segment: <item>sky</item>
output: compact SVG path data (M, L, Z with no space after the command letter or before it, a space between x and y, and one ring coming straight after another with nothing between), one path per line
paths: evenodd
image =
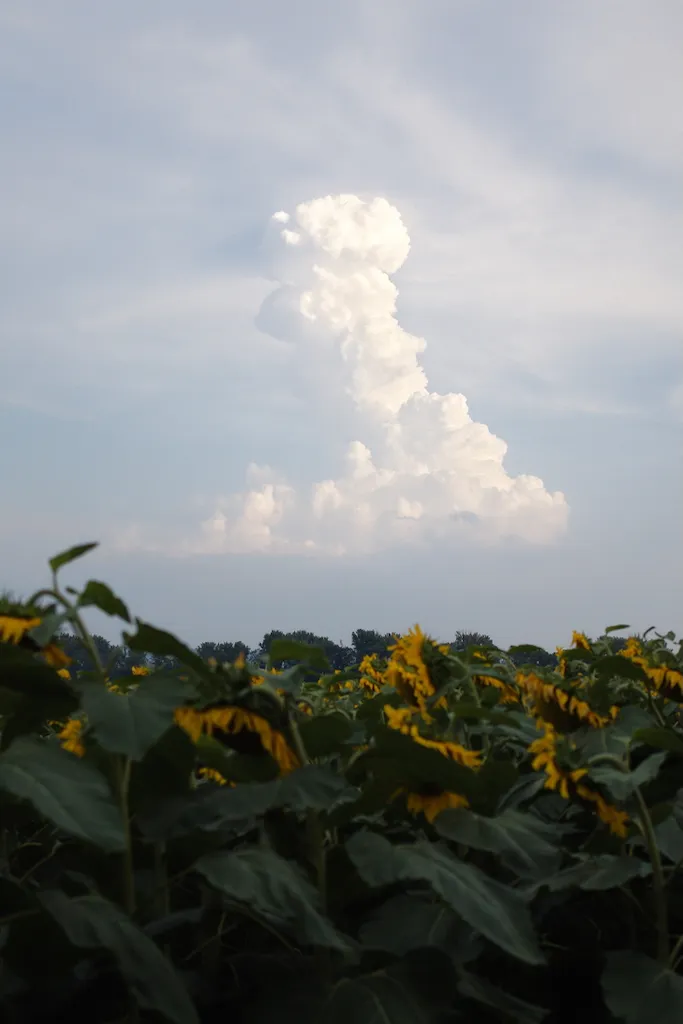
M155 0L99 5L83 0L5 0L0 7L0 430L0 586L26 595L48 580L47 558L77 542L99 540L99 549L64 573L66 584L105 579L139 616L190 641L241 639L255 646L268 629L308 629L347 643L354 628L404 631L415 623L444 640L461 630L485 631L498 643L567 644L574 628L596 636L613 623L681 632L683 581L683 130L681 123L683 8L677 0L576 0L571 5L537 0L351 0L344 4ZM92 627L116 640L118 625L95 614Z

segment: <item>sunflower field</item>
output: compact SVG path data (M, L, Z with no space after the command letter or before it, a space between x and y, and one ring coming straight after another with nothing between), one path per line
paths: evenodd
M0 1019L10 1024L61 1020L244 1024L450 1024L454 1022L610 1022L680 1024L683 1018L683 647L672 633L631 636L618 652L611 643L612 626L599 641L575 632L554 669L520 665L529 648L471 648L457 655L416 628L397 639L387 658L369 657L350 670L332 672L321 649L278 640L262 663L206 661L175 637L136 618L106 584L92 579L80 592L60 584L60 570L94 545L81 545L50 560L51 583L24 603L0 605ZM129 649L167 659L168 669L133 668L130 677L111 681L81 614L90 606L121 620ZM95 672L72 672L58 638L65 626L75 631L92 654Z

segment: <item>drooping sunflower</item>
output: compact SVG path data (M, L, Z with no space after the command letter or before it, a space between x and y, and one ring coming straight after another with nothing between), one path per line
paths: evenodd
M572 633L572 644L575 648L589 651L591 650L591 646L590 642L584 633L579 631L574 630Z
M532 768L536 771L543 770L546 776L545 788L558 792L565 800L577 799L594 807L599 819L609 827L612 833L622 838L627 835L628 815L613 805L608 803L602 796L583 781L588 771L584 768L567 768L562 765L559 747L561 742L567 744L566 738L560 738L551 723L539 723L544 729L543 735L527 748L532 756Z
M273 727L264 716L235 705L219 705L201 709L185 707L176 709L175 722L196 742L202 734L222 736L227 744L243 753L258 753L265 750L275 760L282 774L287 774L299 766L299 759L289 745L283 733Z
M683 699L683 673L677 669L664 664L652 665L646 654L643 643L636 637L629 637L625 647L618 653L641 667L659 695L667 699L682 703Z
M500 692L500 702L503 704L510 704L519 703L520 699L519 693L509 684L503 680L493 676L482 674L473 676L473 681L476 686L484 688L493 688Z
M26 635L34 628L40 625L41 619L36 616L26 616L2 613L0 616L0 642L17 645L19 645Z
M419 709L403 708L396 709L386 704L384 711L388 726L408 736L416 743L424 747L435 751L445 758L472 769L478 768L481 763L481 754L452 741L430 739L421 735L415 720L419 715ZM445 790L437 783L426 782L419 785L403 786L396 791L393 798L404 796L408 812L415 815L423 813L430 823L444 810L470 806L466 796L456 792Z
M396 730L408 736L416 743L426 748L434 750L446 758L466 767L477 768L481 766L481 752L468 749L457 743L446 740L435 740L422 736L414 719L416 713L409 708L396 709L386 704L384 711L389 728Z
M586 694L581 688L580 684L575 684L569 689L542 678L536 672L519 670L516 674L515 680L523 694L524 700L530 711L535 717L551 724L561 732L570 732L584 724L594 728L603 728L614 720L619 710L617 706L612 706L607 714L601 714L594 710L585 698Z
M83 757L86 751L83 741L84 721L79 718L71 718L66 722L57 735L63 748L79 757Z
M389 648L390 657L385 675L386 682L395 688L405 703L420 710L424 719L428 720L427 702L437 692L427 660L432 660L435 655L447 655L451 652L447 645L439 645L422 631L419 625L415 625L407 634L397 638L396 643ZM434 705L440 707L446 704L444 697Z
M373 654L365 655L361 661L359 667L361 677L359 685L366 692L372 695L380 692L385 682L385 676L378 666L378 655L374 653Z
M0 642L6 643L26 648L43 656L48 665L57 669L61 669L71 664L72 660L56 643L49 643L41 647L30 635L30 631L40 625L42 621L40 616L33 614L17 614L3 611L0 615Z
M231 780L227 780L218 770L205 766L198 768L197 774L203 779L214 782L222 786L234 787L237 784Z
M414 815L424 814L425 818L431 823L443 810L465 808L470 805L465 797L457 793L442 790L435 786L431 787L427 785L418 790L402 790L401 794L405 796L407 810Z

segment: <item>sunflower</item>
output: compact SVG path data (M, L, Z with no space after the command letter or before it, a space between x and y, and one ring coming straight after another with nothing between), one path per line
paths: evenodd
M223 775L218 771L212 768L204 766L199 768L197 773L200 777L217 783L222 786L226 785L232 787L236 785L233 781L225 779Z
M5 643L18 645L29 631L41 624L41 620L39 617L33 617L4 614L0 614L0 641Z
M183 707L175 710L175 722L196 742L203 733L211 735L216 731L233 737L239 734L246 734L258 740L259 747L267 752L278 764L281 774L286 774L299 766L299 761L296 755L291 749L282 733L272 728L269 722L262 716L240 707L224 705L200 710L190 707Z
M577 631L573 631L572 636L572 645L576 648L583 649L587 651L591 650L590 642L584 633Z
M492 687L499 691L501 695L500 700L502 704L506 704L519 703L519 694L511 685L502 680L492 676L484 675L473 676L473 681L476 686L487 687Z
M371 694L379 693L384 683L384 676L381 670L377 666L377 654L373 654L365 655L361 661L359 666L360 676L360 687L365 691Z
M430 787L425 787L420 791L400 791L406 796L406 807L410 814L416 815L423 813L426 819L431 823L443 810L465 808L470 805L465 797L457 793L441 790L435 787L433 792L428 791Z
M42 648L41 653L49 665L57 669L64 668L72 663L72 660L57 644L51 643Z
M150 674L150 669L146 666L138 665L134 665L131 670L132 676L146 676Z
M79 757L83 757L86 751L82 739L84 723L81 719L73 718L68 720L59 733L57 734L63 748Z
M425 720L429 720L427 709L427 702L437 691L431 679L429 668L425 662L425 654L434 650L445 656L449 653L448 645L438 645L422 631L419 625L415 625L407 634L397 638L396 643L389 648L391 655L385 675L386 682L393 686L401 696L405 703L420 710ZM441 698L436 707L445 706L445 698Z
M386 704L384 711L389 728L396 730L408 736L415 742L422 746L436 751L446 758L466 767L477 768L481 765L481 752L471 750L451 741L432 740L424 737L420 734L417 726L412 719L415 713L409 708L396 709Z
M650 666L641 641L635 637L629 637L625 646L619 654L641 667L658 693L665 698L679 702L683 702L683 674L680 670L664 665Z
M612 722L618 713L618 707L612 706L607 715L602 715L597 712L583 699L575 693L564 689L552 682L544 680L534 672L518 671L515 677L515 681L524 694L526 703L531 706L533 715L553 724L563 732L568 732L583 725L588 725L593 728L602 728Z
M558 750L559 738L552 724L539 722L544 728L543 736L531 744L528 749L533 758L531 767L536 771L543 770L546 775L545 788L558 792L563 798L568 800L575 797L594 806L599 819L609 827L612 833L622 838L627 834L628 815L612 805L608 804L602 796L582 781L587 774L587 769L581 768L566 770L560 763Z

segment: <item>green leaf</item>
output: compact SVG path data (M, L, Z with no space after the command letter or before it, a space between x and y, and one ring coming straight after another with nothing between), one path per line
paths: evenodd
M628 1024L678 1024L683 1018L683 977L643 954L633 951L610 952L607 956L607 964L602 977L602 985L605 1001L611 1013Z
M94 606L109 616L118 617L127 622L131 622L130 614L124 602L114 594L107 584L96 580L90 580L80 596L78 603L80 607Z
M443 948L460 963L478 956L481 940L451 908L434 899L401 893L387 900L371 918L362 925L359 934L360 941L366 949L380 950L401 957L412 950L426 947Z
M138 619L136 619L137 630L135 634L123 632L123 638L130 649L163 656L168 656L176 658L183 664L193 669L201 676L205 677L211 674L210 669L203 659L173 635L167 632L154 627Z
M129 990L140 1008L156 1012L174 1024L199 1024L199 1019L188 994L172 965L151 939L142 932L123 912L95 893L76 899L69 899L63 891L53 890L40 894L41 902L54 917L73 945L87 950L105 950L113 955Z
M506 810L494 817L484 817L464 808L444 811L435 819L436 831L445 838L476 849L500 855L502 862L518 874L528 878L554 872L560 864L562 853L552 841L560 839L560 832L556 827L545 824L528 813Z
M604 634L607 635L613 632L628 629L631 627L627 624L617 624L605 628Z
M312 667L325 671L330 669L330 663L322 648L317 646L310 645L285 638L280 638L273 641L268 652L270 661L274 664L279 662L292 660L306 664Z
M423 746L413 741L410 737L395 730L381 727L375 731L376 747L360 757L357 764L364 760L372 766L373 773L392 776L399 784L403 782L411 785L434 784L446 791L459 793L467 797L471 802L476 801L482 790L482 785L475 772L445 757L438 751Z
M75 546L55 556L49 560L49 565L53 573L56 573L61 567L74 561L98 546L98 542L92 542Z
M202 787L181 800L169 802L141 817L140 828L151 838L164 838L166 834L181 835L197 830L218 831L262 816L270 810L278 808L288 808L298 813L309 809L323 811L328 810L339 801L354 796L357 791L350 789L342 777L322 766L306 765L282 778L262 783L242 783L234 788L221 787L217 788Z
M633 772L623 772L618 769L605 765L597 765L592 767L589 773L591 778L599 784L605 786L616 800L621 801L628 799L633 793L635 788L642 786L656 778L664 761L668 758L667 751L649 755Z
M517 808L532 800L545 788L546 777L544 773L539 772L521 776L513 786L501 798L498 805L501 813L506 810Z
M610 655L600 658L593 664L593 670L600 679L610 679L616 677L633 680L647 685L651 685L646 674L641 666L621 655Z
M9 644L0 644L0 678L1 686L33 701L56 700L65 699L69 704L76 699L70 684L62 679L52 667L38 660L32 652Z
M658 749L681 755L683 755L683 738L672 730L664 727L639 728L634 734L633 739Z
M218 852L203 856L195 863L195 868L211 885L237 904L246 904L251 912L255 913L273 925L283 927L305 945L348 951L349 943L319 911L317 892L299 868L269 849L252 847L231 852Z
M63 749L56 743L23 736L16 739L0 757L0 788L20 799L29 801L45 818L64 831L110 852L121 851L126 847L121 817L105 778L90 764Z
M635 878L648 877L652 871L650 864L634 856L603 854L574 865L538 883L534 890L535 892L546 886L550 891L560 891L568 888L577 887L585 891L602 891L623 886Z
M661 853L670 861L677 864L683 860L683 831L672 814L655 827L654 831L658 847Z
M343 978L332 989L323 1013L317 1019L327 1024L441 1024L452 1020L453 1007L457 1000L457 977L453 964L443 951L433 948L422 948L408 953L399 961L372 973Z
M440 1008L430 1006L428 1001L406 986L397 978L384 972L369 975L343 978L333 988L321 1018L328 1024L426 1024L434 1024L443 1019Z
M113 753L123 755L139 762L148 751L174 723L174 710L187 699L197 694L192 687L176 679L153 676L145 679L137 688L126 694L108 690L102 685L87 683L81 687L81 706L87 715L89 724L100 746Z
M280 769L274 758L266 752L259 755L240 754L227 748L212 736L202 734L195 743L197 754L203 765L220 773L226 781L238 783L258 783L270 781L278 777Z
M306 674L306 670L303 666L298 664L290 668L278 673L268 671L264 669L256 667L251 670L252 675L261 677L266 685L270 687L274 693L280 690L285 692L294 697L298 696L301 690Z
M447 850L425 842L407 846L394 846L380 835L365 831L357 833L346 842L346 851L361 877L369 887L386 886L409 880L427 882L436 894L478 932L517 958L532 964L544 963L545 959L537 943L525 899L517 892L490 878L478 869L453 857Z
M71 612L54 612L43 617L39 625L35 626L27 635L33 640L38 647L42 648L46 646L64 623L70 620L71 616Z
M462 996L473 1000L502 1014L504 1020L516 1021L520 1024L540 1024L547 1016L548 1010L526 1002L504 991L491 983L487 980L465 971L460 971L458 989Z
M328 714L321 714L299 723L299 731L307 754L312 758L324 757L342 750L351 737L353 726L351 721L338 711Z

